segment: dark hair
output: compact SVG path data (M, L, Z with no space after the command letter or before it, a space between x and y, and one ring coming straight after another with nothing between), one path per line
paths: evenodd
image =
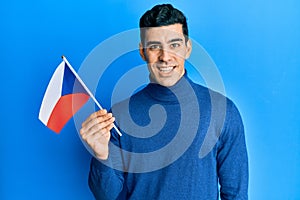
M185 37L186 43L188 40L188 33L187 20L183 13L179 10L175 8L170 4L160 4L162 5L158 5L154 6L151 10L146 11L142 17L141 16L139 24L141 31L141 39L143 39L144 35L144 31L142 31L143 28L158 27L163 26L172 25L177 23L182 24L182 30Z

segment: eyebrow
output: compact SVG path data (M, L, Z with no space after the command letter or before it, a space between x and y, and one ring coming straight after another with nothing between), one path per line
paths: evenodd
M174 38L176 39L172 39L168 41L168 43L179 42L183 42L183 39L179 38Z
M162 43L158 41L148 41L146 44L146 46L158 44L158 45Z
M146 44L146 46L153 45L159 45L162 43L158 41L148 41ZM179 38L175 38L170 40L167 42L169 44L175 42L183 42L183 39Z

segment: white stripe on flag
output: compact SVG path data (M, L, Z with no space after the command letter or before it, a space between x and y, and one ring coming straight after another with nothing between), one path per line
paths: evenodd
M65 63L66 62L62 61L55 71L49 83L43 99L39 114L39 119L47 126L48 121L50 117L51 113L60 97L61 97L62 90L62 86L64 74Z

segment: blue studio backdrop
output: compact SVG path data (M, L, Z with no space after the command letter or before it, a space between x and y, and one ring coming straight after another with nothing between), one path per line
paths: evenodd
M83 1L57 0L33 1L1 0L0 5L0 47L1 69L0 77L1 85L1 118L0 161L0 199L6 200L29 199L93 199L87 184L89 163L91 156L79 138L74 120L70 120L59 136L46 128L38 119L39 108L50 77L61 60L60 56L65 55L77 71L85 59L97 45L114 35L127 30L138 28L138 20L143 13L157 3L164 3L164 1L118 0L99 0ZM283 0L265 1L253 0L237 1L229 0L225 1L169 0L174 5L187 15L191 38L201 44L217 66L225 87L226 95L234 101L240 110L245 126L250 166L249 198L255 200L273 199L278 200L289 199L293 200L300 199L300 108L299 85L300 69L300 0ZM144 64L135 50L127 54L133 58L125 60L133 62L137 65ZM116 43L111 48L119 49L123 43ZM116 75L119 68L114 68Z

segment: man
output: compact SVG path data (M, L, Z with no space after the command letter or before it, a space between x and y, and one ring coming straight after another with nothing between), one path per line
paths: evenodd
M127 100L113 106L111 114L104 109L94 113L83 122L80 132L83 139L94 152L94 157L91 162L89 185L96 199L197 199L216 200L219 196L223 199L248 199L247 191L248 183L248 160L243 125L240 115L233 102L223 96L204 87L194 83L189 79L184 65L192 50L192 44L188 37L188 31L186 19L182 12L168 4L154 6L141 17L140 22L141 41L140 46L140 55L146 61L150 74L150 84ZM114 121L124 134L120 137L114 131L113 126Z

